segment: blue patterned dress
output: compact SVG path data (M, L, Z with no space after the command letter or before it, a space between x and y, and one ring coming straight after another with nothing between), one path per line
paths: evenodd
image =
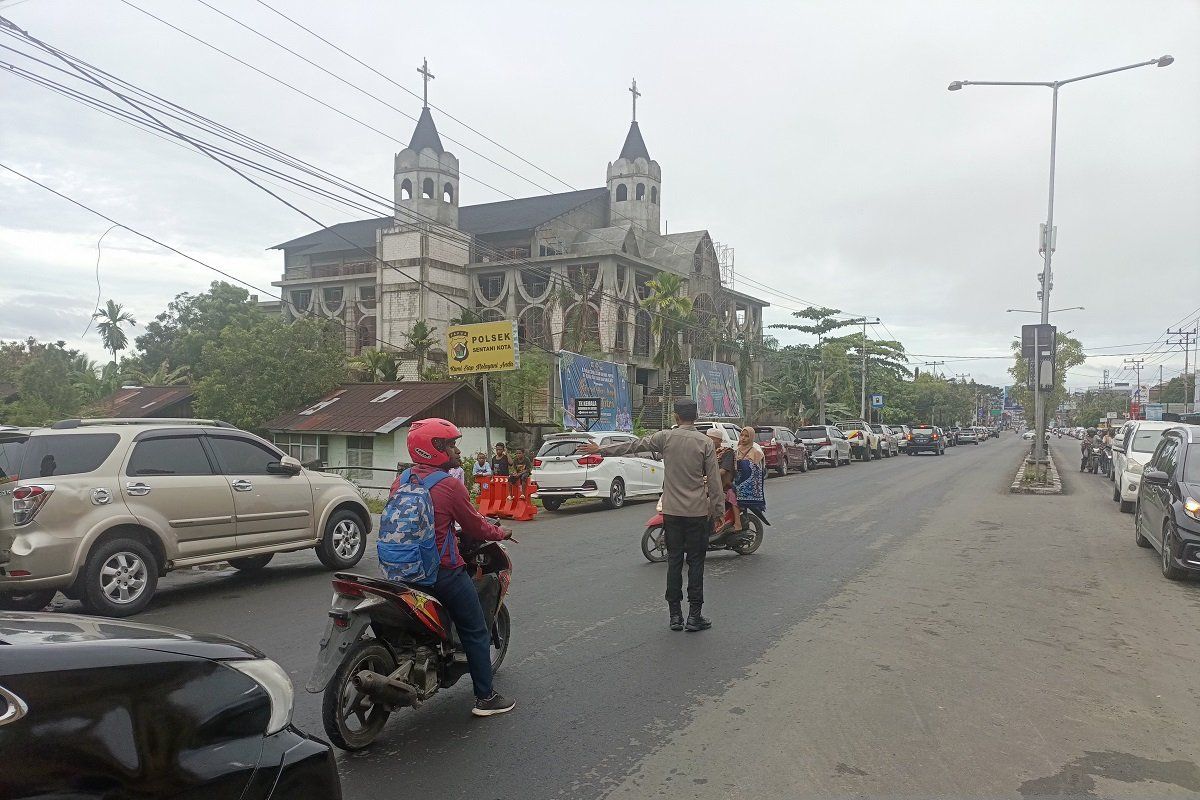
M763 466L748 458L740 458L737 463L737 477L735 485L735 492L740 508L750 508L763 513L766 511L765 492L765 480L766 474Z

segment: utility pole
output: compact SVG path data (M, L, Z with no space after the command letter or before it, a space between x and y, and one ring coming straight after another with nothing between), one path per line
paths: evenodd
M1144 359L1140 358L1125 358L1123 364L1132 365L1136 373L1136 384L1137 388L1136 392L1139 399L1139 418L1145 418L1144 410L1141 410L1148 401L1148 396L1149 392L1147 390L1147 397L1141 397L1141 378L1140 378L1142 366Z
M1167 330L1168 336L1176 336L1181 338L1168 340L1168 346L1181 345L1184 353L1183 387L1184 413L1188 413L1189 397L1188 386L1190 349L1192 342L1197 336L1197 332L1193 330L1180 330Z
M868 324L878 324L881 320L877 317L872 320L865 317L850 321L854 324L861 323L862 327L861 357L861 385L860 408L860 419L867 420L867 400L866 396L867 376L867 336L866 329Z
M825 406L826 402L826 394L825 377L823 353L823 337L818 333L819 374L819 424L823 426L826 424Z

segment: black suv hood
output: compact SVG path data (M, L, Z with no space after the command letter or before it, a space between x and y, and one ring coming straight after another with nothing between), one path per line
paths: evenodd
M217 660L263 658L262 654L254 648L231 639L211 634L192 634L169 628L105 618L56 613L0 612L0 645L86 645L95 643L121 645Z

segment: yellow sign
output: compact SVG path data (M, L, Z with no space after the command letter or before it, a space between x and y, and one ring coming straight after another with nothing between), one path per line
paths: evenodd
M447 336L448 371L451 376L514 370L520 367L517 327L515 321L501 321L449 326Z

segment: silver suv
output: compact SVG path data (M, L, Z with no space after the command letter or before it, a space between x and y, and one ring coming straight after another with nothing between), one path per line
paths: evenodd
M82 602L91 613L125 617L143 609L151 599L160 576L175 568L224 561L245 572L264 568L275 553L312 548L325 566L339 571L356 565L363 556L372 519L356 487L343 478L302 468L299 462L263 439L218 421L181 419L64 420L48 428L0 430L0 609L37 610L48 604L57 590Z

